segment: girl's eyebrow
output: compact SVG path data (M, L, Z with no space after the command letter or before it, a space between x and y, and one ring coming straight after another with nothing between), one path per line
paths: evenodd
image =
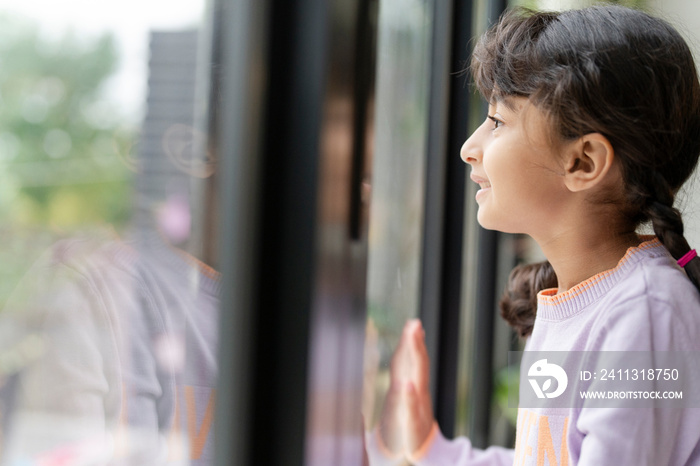
M507 109L513 112L517 112L519 110L518 106L514 100L513 96L505 95L498 95L494 96L490 104L495 105L499 103L504 105Z

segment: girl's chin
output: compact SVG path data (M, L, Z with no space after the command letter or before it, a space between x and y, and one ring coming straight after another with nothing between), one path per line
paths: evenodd
M480 206L478 210L477 216L477 220L480 226L485 229L490 230L495 230L500 231L497 227L497 222L494 222L494 220L486 211L484 207Z
M509 233L513 234L520 233L526 233L517 228L512 223L504 222L502 218L500 219L494 218L488 210L482 206L480 206L477 215L477 220L480 226L485 229L488 230L498 231L504 233Z

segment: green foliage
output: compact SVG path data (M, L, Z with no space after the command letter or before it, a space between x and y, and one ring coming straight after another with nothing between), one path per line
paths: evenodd
M610 0L610 3L612 3L635 8L642 9L646 6L646 1L644 0Z
M519 389L519 370L510 367L506 367L496 372L494 387L494 402L501 412L514 428L517 423L517 408L509 407L509 395L517 394Z
M0 308L21 278L43 250L60 236L86 230L103 229L108 225L119 229L129 219L131 207L131 173L122 162L127 157L133 142L134 132L126 127L115 105L105 98L104 85L117 69L118 59L114 38L106 35L92 39L68 32L61 37L49 37L30 21L12 17L0 16L0 241Z
M509 6L514 7L512 6L517 6L524 7L530 9L535 10L539 9L539 4L538 0L512 0L509 2Z
M69 231L97 223L122 224L128 219L130 204L130 175L120 159L128 152L132 138L130 131L125 129L114 106L103 97L103 85L117 68L117 54L113 37L106 35L90 40L70 32L54 40L43 36L37 26L27 21L0 16L0 175L3 181L0 191L0 216L2 223L35 228L48 226L63 231Z
M647 3L646 0L562 0L560 5L557 7L548 6L547 10L552 8L557 9L580 8L596 4L616 4L641 9L645 9ZM542 2L539 0L509 0L509 6L520 6L535 10L538 10L542 8Z

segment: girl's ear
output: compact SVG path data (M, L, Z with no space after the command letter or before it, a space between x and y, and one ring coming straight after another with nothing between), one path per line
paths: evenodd
M566 154L564 178L564 182L568 189L573 192L583 191L595 187L605 179L613 165L614 159L614 150L608 139L599 133L590 133L570 143Z

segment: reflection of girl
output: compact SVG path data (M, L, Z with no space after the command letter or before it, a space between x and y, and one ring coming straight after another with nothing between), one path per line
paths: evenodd
M35 348L16 378L15 391L0 398L3 403L2 464L80 464L141 465L209 465L213 463L213 423L217 369L216 359L219 281L217 273L194 258L164 242L158 233L141 232L127 242L89 235L56 243L32 268L16 290L0 318L0 355L17 353L18 342L35 341Z
M700 263L684 238L681 215L673 206L675 194L696 165L700 151L700 87L690 50L677 32L666 23L637 11L609 5L559 13L509 12L481 38L475 49L471 67L479 90L489 102L488 117L464 144L460 157L472 167L471 178L482 187L476 195L479 223L486 228L531 235L550 261L514 272L503 307L504 315L528 341L526 350L569 351L684 351L700 349L700 295L696 288L700 275ZM381 423L369 446L375 464L399 464L405 457L420 465L572 464L587 465L622 464L675 465L700 464L700 420L688 409L571 408L519 410L515 450L492 447L486 450L473 449L468 439L445 440L434 423L427 383L428 361L419 321L408 322L392 363L392 382ZM650 221L656 237L640 238L635 231L645 221Z

